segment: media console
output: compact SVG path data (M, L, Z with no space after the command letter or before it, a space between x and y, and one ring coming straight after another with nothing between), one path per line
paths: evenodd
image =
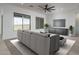
M68 35L68 29L64 28L52 28L47 31L50 33L62 35Z

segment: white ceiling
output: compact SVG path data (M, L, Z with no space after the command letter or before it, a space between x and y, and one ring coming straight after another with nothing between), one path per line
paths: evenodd
M50 6L55 6L56 10L58 9L71 10L79 8L79 3L49 3L47 4ZM39 5L43 6L48 3L24 3L23 4L21 3L12 3L12 5L18 6L23 8L28 9L35 11L43 11L39 6L38 8ZM34 7L29 7L32 5Z

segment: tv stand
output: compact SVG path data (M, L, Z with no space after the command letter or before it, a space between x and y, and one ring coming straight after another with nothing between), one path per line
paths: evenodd
M62 35L68 35L68 29L64 28L52 28L48 30L49 33Z

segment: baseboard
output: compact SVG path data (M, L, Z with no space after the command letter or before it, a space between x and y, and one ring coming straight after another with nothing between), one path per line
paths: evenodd
M14 37L14 38L2 39L5 40L10 40L17 39L17 37Z

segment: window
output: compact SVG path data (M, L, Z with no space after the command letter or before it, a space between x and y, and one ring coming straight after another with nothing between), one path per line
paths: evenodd
M44 27L44 18L38 17L36 17L36 29L43 29Z
M14 13L14 31L21 30L29 30L31 26L30 27L30 23L31 17L28 15L20 14L18 13Z

